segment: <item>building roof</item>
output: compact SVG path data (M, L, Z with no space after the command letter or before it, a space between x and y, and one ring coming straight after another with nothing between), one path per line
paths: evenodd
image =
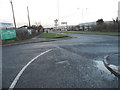
M13 24L12 23L8 23L0 22L0 29L3 28L8 28L13 27Z
M82 23L78 24L81 26L82 25L96 25L96 22L87 22L86 23Z

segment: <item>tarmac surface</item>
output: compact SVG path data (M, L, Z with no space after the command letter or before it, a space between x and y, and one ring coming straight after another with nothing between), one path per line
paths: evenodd
M116 36L93 35L92 35L68 34L65 35L69 35L74 38L49 42L42 42L26 44L3 46L2 51L2 66L3 64L2 71L3 69L2 76L2 87L5 88L9 88L18 74L19 74L20 70L30 62L33 58L37 57L32 63L30 63L20 76L15 85L14 88L118 88L119 84L118 81L118 77L117 77L113 74L105 67L103 62L104 56L118 53L118 37ZM48 50L52 50L50 52L44 53ZM40 55L39 57L36 56Z
M117 68L119 66L118 59L118 57L119 59L118 54L112 54L114 55L110 55L108 58L108 63L109 63L116 66Z

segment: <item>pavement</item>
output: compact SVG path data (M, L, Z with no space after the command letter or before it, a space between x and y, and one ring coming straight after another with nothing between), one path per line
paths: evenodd
M120 78L120 64L119 59L120 55L117 53L118 54L114 54L107 56L106 55L104 61L103 59L104 64L108 70L116 76Z
M104 56L109 55L109 56L114 54L118 52L118 37L116 36L95 35L90 35L70 34L66 34L64 35L69 35L72 37L77 37L75 38L66 39L61 40L57 40L53 42L48 42L24 44L8 46L2 47L2 87L5 88L9 88L18 74L22 69L24 67L29 64L29 65L22 73L18 79L16 84L14 88L118 88L119 84L118 81L118 77L117 77L113 74L105 67L103 62ZM33 63L30 61L34 59ZM45 52L49 50L52 50L48 52ZM34 37L33 40L34 42Z
M37 37L41 35L38 35L38 36L31 39L24 40L12 43L3 45L1 46L9 46L18 45L27 44L34 43L47 42L55 41L59 40L63 40L71 38L72 37L59 38L55 39L49 38L39 38Z

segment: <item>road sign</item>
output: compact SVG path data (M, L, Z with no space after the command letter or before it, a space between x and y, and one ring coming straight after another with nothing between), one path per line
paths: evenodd
M56 23L59 21L57 19L53 21Z
M67 22L61 22L61 24L67 24Z
M58 26L58 24L53 24L56 26Z
M16 38L16 30L0 30L0 36L1 40L13 39Z

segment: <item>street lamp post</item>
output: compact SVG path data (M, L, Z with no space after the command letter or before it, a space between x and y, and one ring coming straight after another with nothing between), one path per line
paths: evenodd
M86 9L88 8L82 8L82 23L84 23L84 9L88 10ZM78 10L80 9L78 8L77 8Z
M15 18L13 5L12 0L10 2L11 4L13 16L13 19L15 28L16 30L16 23Z
M83 14L83 7L82 10L82 23L84 23L83 20L84 17L83 16L84 12Z
M84 30L84 20L85 22L84 17L84 9L88 10L86 9L88 8L82 8L82 30ZM78 9L79 11L79 8Z
M83 24L85 20L84 19L84 9L88 10L86 9L88 8L82 8L82 22Z
M59 0L57 0L57 4L58 14L58 27L59 25Z

